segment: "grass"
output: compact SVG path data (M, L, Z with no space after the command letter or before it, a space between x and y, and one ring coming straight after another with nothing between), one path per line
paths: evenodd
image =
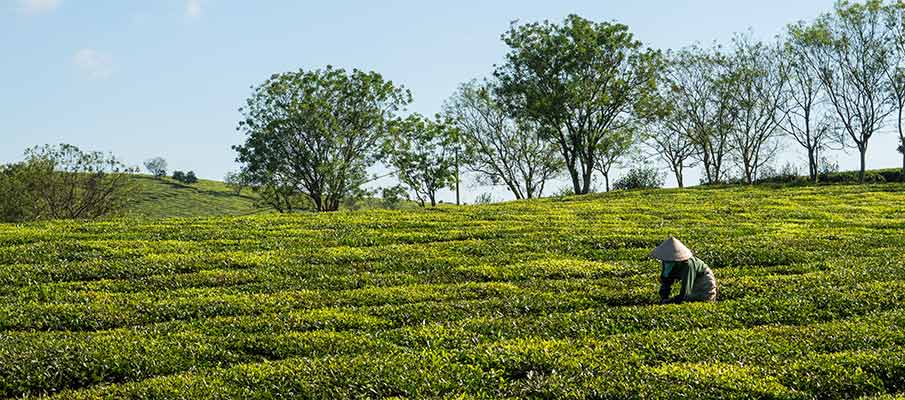
M133 177L136 184L136 196L124 212L127 216L149 218L188 217L243 215L259 213L263 210L255 207L255 197L250 190L244 190L241 195L237 195L222 182L206 180L200 180L194 184L184 184L169 178L157 179L143 175L137 175Z
M124 219L86 223L62 221L0 226L0 397L52 396L63 399L112 398L350 398L354 397L459 398L892 398L905 392L905 329L905 184L852 186L698 188L682 190L637 191L477 206L420 210L146 220ZM668 234L677 235L713 268L721 289L718 303L657 306L657 264L645 255Z

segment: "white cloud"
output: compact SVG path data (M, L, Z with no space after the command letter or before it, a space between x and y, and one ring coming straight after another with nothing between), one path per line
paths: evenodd
M201 16L202 10L202 0L186 0L186 15L192 18L197 18Z
M81 72L90 78L96 79L105 78L111 75L114 68L112 56L90 48L84 48L77 51L73 57L72 61L74 66Z
M45 13L53 11L59 7L62 1L63 0L19 0L19 7L21 12L27 15L33 15Z

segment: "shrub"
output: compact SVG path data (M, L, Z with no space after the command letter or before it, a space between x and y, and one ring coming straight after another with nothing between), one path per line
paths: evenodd
M173 171L172 179L184 184L192 184L197 183L198 180L193 171L184 172L179 170Z
M179 182L184 182L186 176L184 172L179 170L175 170L173 173L171 178Z
M493 197L491 193L482 193L475 198L475 204L478 205L483 205L490 204L494 202Z
M575 194L574 188L571 186L567 185L560 188L553 194L553 197L559 197L559 198L563 197L574 196Z
M613 185L613 190L649 189L658 188L663 186L664 182L664 178L656 168L650 167L636 167L630 169L626 175L616 181Z

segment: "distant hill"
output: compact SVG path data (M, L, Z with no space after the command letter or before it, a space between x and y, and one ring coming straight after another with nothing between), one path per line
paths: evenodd
M152 218L185 217L223 216L255 214L266 211L254 206L256 196L249 190L243 191L241 195L237 195L227 186L222 182L207 180L200 180L194 184L188 185L168 178L164 178L159 180L147 175L135 175L138 188L136 198L126 209L124 213L129 216Z

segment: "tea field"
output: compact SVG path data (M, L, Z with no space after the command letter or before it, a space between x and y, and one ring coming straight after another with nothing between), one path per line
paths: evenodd
M630 192L429 210L344 212L328 215L268 215L152 220L121 219L89 223L61 222L0 226L0 397L105 398L561 398L894 398L905 391L905 184L854 186L721 188ZM721 289L717 303L658 306L658 264L645 255L670 233L679 237L713 268Z

